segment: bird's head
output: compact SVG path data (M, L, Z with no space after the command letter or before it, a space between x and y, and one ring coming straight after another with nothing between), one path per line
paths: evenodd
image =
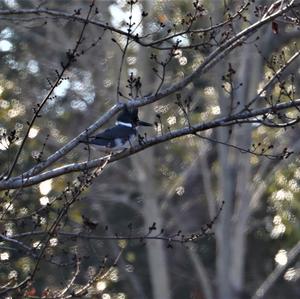
M118 125L122 125L130 127L147 126L152 126L152 124L145 122L140 120L138 116L138 109L136 108L128 108L127 105L126 105L123 110L118 116L116 124Z

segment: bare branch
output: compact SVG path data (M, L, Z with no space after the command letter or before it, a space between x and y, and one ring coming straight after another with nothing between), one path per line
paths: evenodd
M88 23L121 35L126 37L127 39L135 42L139 44L144 47L150 47L161 50L169 50L173 47L164 47L158 46L162 43L184 35L185 34L193 34L208 33L223 27L229 24L234 20L240 17L241 13L245 11L249 5L250 1L247 1L240 9L226 20L215 25L211 25L210 27L202 29L191 29L190 27L187 29L150 42L144 42L143 40L147 38L147 35L139 37L138 35L133 35L134 31L131 32L122 30L114 27L106 23L90 19L89 18ZM22 9L0 10L0 16L8 16L16 15L18 18L11 19L14 21L18 20L23 21L33 21L39 19L45 19L48 17L43 17L42 15L53 17L55 19L64 19L81 22L83 23L86 22L85 18L75 14L71 14L64 12L55 10L40 8L34 9ZM34 18L25 19L19 18L20 15L39 15ZM197 44L189 47L190 48L199 46ZM4 19L9 20L9 17L7 17ZM179 47L180 48L186 48L184 47Z
M0 295L2 295L6 294L11 291L16 290L20 288L22 288L27 285L27 283L31 281L31 277L29 276L30 277L26 277L23 281L18 284L17 284L14 286L8 288L4 288L6 289L0 291Z
M68 292L73 285L75 280L78 276L80 272L80 267L81 261L77 253L76 255L76 269L73 276L72 277L70 281L67 285L61 292L59 296L62 297Z
M300 253L300 241L288 252L287 257L287 263L284 265L277 265L275 269L270 273L266 279L259 287L251 298L252 299L258 299L265 298L266 295L274 285L278 279L279 279L284 275L285 271L295 263Z
M16 165L24 146L27 139L30 131L37 118L40 117L40 113L42 109L54 91L59 85L60 84L62 79L65 72L75 60L77 50L82 41L84 32L88 23L88 20L90 16L95 0L93 0L91 4L86 18L78 39L74 48L72 51L68 52L67 59L68 57L67 63L62 65L62 69L59 74L57 72L57 77L55 81L51 86L50 90L40 104L37 104L37 107L33 109L34 113L34 114L31 120L28 124L28 127L24 137L20 146L18 150L15 158L9 171L6 179L9 179Z
M290 64L296 60L300 54L300 51L298 51L279 69L272 77L263 87L255 97L248 103L247 104L245 108L243 108L241 112L245 111L245 110L249 109L249 107L259 99L260 99L262 95L268 88L274 84L279 77L286 69Z
M214 128L222 126L228 126L236 124L249 123L256 123L257 121L255 117L264 115L268 113L272 113L286 109L300 106L300 99L290 102L276 104L276 105L235 114L225 117L218 118L211 121L171 131L161 136L150 138L143 144L141 144L134 146L128 151L115 155L110 158L109 163L122 159L156 144L162 143L179 137ZM23 187L27 187L41 182L45 180L75 171L81 171L86 169L90 169L101 166L107 161L107 156L90 161L70 164L51 170L45 172L38 175L33 175L25 174L22 176L12 178L8 180L0 181L0 190L15 189ZM83 133L71 141L72 142L79 141ZM64 146L59 152L63 150L66 146Z

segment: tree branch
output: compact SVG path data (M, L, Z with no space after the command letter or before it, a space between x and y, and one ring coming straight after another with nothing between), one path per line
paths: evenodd
M14 160L6 178L9 179L16 165L25 144L28 138L30 131L39 115L42 109L54 91L60 84L66 71L75 60L78 48L82 41L84 32L88 23L88 20L90 16L95 0L92 0L88 13L85 19L84 24L82 28L75 46L71 52L67 54L67 59L68 59L66 64L62 64L62 68L60 72L57 72L57 77L55 81L51 86L49 91L43 100L38 104L36 108L33 108L34 114L30 122L28 122L28 127L24 137L18 150Z
M278 279L279 279L284 275L285 271L295 263L300 253L300 241L298 241L298 243L288 252L287 257L287 263L284 265L277 265L275 269L270 273L266 279L259 287L251 298L252 299L258 299L265 298L266 295L274 285Z
M248 38L264 25L270 22L279 16L286 13L291 9L300 5L300 3L298 4L288 5L284 8L261 20L248 27L224 43L210 54L198 68L191 74L182 80L164 89L156 94L136 99L128 103L128 107L141 107L156 102L184 88L196 78L204 74L216 64L220 59L229 54L232 50L241 45L241 41L244 41ZM101 117L92 125L78 136L52 155L45 161L40 163L23 174L24 177L28 177L39 173L51 165L72 150L85 136L93 133L98 129L124 107L124 103L119 103L114 106ZM7 11L8 14L11 11Z
M112 26L107 23L103 23L99 21L93 20L88 20L88 23L109 31L114 32L123 36L135 42L144 47L150 47L161 50L169 50L173 47L163 47L157 46L162 43L184 35L188 33L193 34L207 33L225 26L232 22L234 19L239 18L242 12L246 10L249 5L249 0L235 13L226 20L215 25L211 25L211 26L207 28L197 29L193 30L189 28L173 34L167 36L153 41L148 42L141 41L147 37L143 36L140 37L129 32L116 28ZM57 18L81 22L81 23L85 22L85 18L75 14L70 14L65 12L43 8L36 8L34 9L18 9L0 10L0 16L9 16L14 15L18 16L23 15L38 15L37 19L41 19L44 18L40 15L47 15L57 19ZM30 21L36 20L32 18L28 20ZM21 19L21 21L28 21L25 19ZM7 17L6 20L10 20Z
M161 136L149 138L145 143L134 146L129 150L112 156L108 162L109 163L125 158L143 150L151 146L165 142L179 137L214 128L224 126L231 126L236 124L251 123L256 123L257 121L255 117L264 115L268 113L272 114L289 108L300 106L300 99L284 103L280 103L272 106L234 114L229 116L218 118L214 120L194 125L171 131ZM90 169L100 166L107 161L107 156L90 161L69 164L58 168L53 169L37 175L27 173L17 177L12 178L8 180L4 180L0 182L0 190L15 189L26 187L39 183L48 179L72 172ZM83 133L82 133L71 142L79 142L80 139L84 140Z

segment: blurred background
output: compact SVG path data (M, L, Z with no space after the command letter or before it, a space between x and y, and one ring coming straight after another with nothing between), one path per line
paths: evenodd
M149 231L151 236L164 230L163 235L201 233L201 227L211 221L226 202L212 228L213 233L184 244L155 240L126 240L53 237L46 253L61 264L70 262L72 253L76 252L82 257L80 273L74 285L82 286L97 269L107 254L111 264L123 248L121 257L105 278L97 280L89 289L88 298L119 299L127 298L184 299L300 298L300 230L299 217L300 213L299 126L283 129L249 125L206 130L201 136L185 136L156 146L109 165L75 205L70 208L60 225L62 231L74 233L82 232L86 236L144 235L155 222L156 230ZM65 52L74 47L83 24L74 20L46 14L25 14L3 15L1 11L9 9L52 9L85 17L91 1L49 1L5 0L0 3L0 125L1 134L15 130L20 139L8 150L3 138L0 145L1 173L10 167L32 113L32 107L44 98L49 88L48 80L55 80L55 71L66 58ZM189 118L194 123L209 121L221 115L227 115L251 101L273 73L295 53L299 44L299 29L280 22L277 34L271 24L264 26L243 45L222 60L206 75L197 78L177 95L172 95L139 110L141 119L155 123L153 128L145 130L144 138L161 134L187 125L186 117L176 102L181 100L191 107ZM116 103L118 81L122 59L120 48L126 46L126 37L89 23L84 35L85 39L80 47L85 53L68 69L63 80L43 109L42 114L30 131L29 138L18 162L17 173L27 170L53 153L84 130ZM69 174L26 189L1 194L1 231L11 236L23 233L44 230L54 218L61 203L48 204L79 174ZM243 13L246 17L201 37L187 35L182 38L182 48L166 67L163 88L171 83L178 82L193 71L227 34L231 36L258 20L255 5L270 5L275 1L256 1ZM147 34L146 43L165 37L175 22L179 28L186 28L182 21L193 9L192 1L157 1L140 1L132 7L133 21L139 25L134 33ZM145 47L131 41L127 46L120 79L120 92L130 98L127 80L132 76L141 80L140 96L155 93L162 82L156 73L163 71L157 61L168 61L169 50ZM8 245L0 240L0 281L2 286L8 279L23 279L34 267L35 259L16 245ZM31 295L40 296L48 289L52 291L62 288L72 276L73 267L42 262ZM96 1L98 13L92 15L92 19L127 31L131 6L125 1ZM223 21L241 7L241 1L212 1L198 1L204 6L202 16L196 23L198 28L205 28ZM299 96L299 58L280 77L295 97ZM286 159L271 159L262 155L252 155L205 138L236 145L244 149L254 148L258 154L264 149L276 154L287 148L294 153ZM89 154L84 145L79 145L55 165L87 160ZM29 246L39 247L40 236L33 233L19 239ZM279 81L266 91L266 95L281 99ZM177 42L174 38L157 46L169 48ZM260 99L253 107L262 107L267 103ZM202 44L196 48L188 48L195 40ZM92 158L98 157L100 153L91 151ZM298 110L291 112L291 117L297 115Z

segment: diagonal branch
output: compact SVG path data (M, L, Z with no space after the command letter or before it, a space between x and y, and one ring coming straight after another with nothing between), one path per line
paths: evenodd
M235 13L226 20L215 25L211 25L211 26L207 28L195 29L193 30L189 28L181 31L153 41L147 42L142 41L148 36L142 36L134 35L133 32L125 31L112 26L107 23L103 23L99 21L90 19L89 18L88 23L104 29L121 35L125 37L129 40L133 41L144 47L150 47L162 50L165 49L172 49L172 47L160 47L159 45L166 41L168 41L188 33L192 34L201 33L207 33L230 24L233 20L239 18L242 12L246 10L249 5L249 0ZM51 17L55 19L63 19L75 21L80 22L85 22L85 18L73 13L73 14L56 10L53 10L45 8L35 8L31 9L18 9L0 10L0 16L17 16L28 15L37 15L37 17L28 19L18 19L21 21L33 21L36 19L40 19L47 18L47 16ZM9 21L9 17L5 18ZM12 20L18 20L17 18Z
M265 298L266 295L275 284L279 278L280 279L283 276L286 270L290 267L296 262L298 257L300 254L300 241L298 241L298 242L287 254L287 263L284 265L277 265L275 269L270 273L266 279L259 287L251 298L252 299L260 299Z
M179 82L175 83L156 94L136 99L128 104L129 108L134 107L141 107L156 102L184 88L196 78L204 74L209 70L221 59L237 47L241 46L241 41L244 41L248 38L264 25L270 22L283 14L287 13L291 9L300 6L300 2L299 4L288 5L281 10L277 11L263 20L261 20L248 27L224 43L210 54L198 68L191 74ZM124 107L124 103L119 103L114 106L102 116L92 125L90 127L53 154L45 161L40 163L25 173L24 176L26 177L38 174L60 159L73 149L85 136L95 132L98 129Z
M264 115L268 113L274 113L286 109L300 106L300 99L278 104L272 106L234 114L229 116L218 118L214 120L186 127L171 131L163 135L150 138L144 143L134 146L128 151L112 156L108 162L109 163L128 157L147 148L179 137L197 133L198 132L222 126L231 126L237 124L256 122L255 117ZM26 187L39 183L48 179L52 178L72 172L81 171L98 167L107 161L107 156L90 161L69 164L50 170L40 174L24 177L24 175L0 182L0 190L15 189ZM83 139L82 134L72 140L78 140Z
M293 63L300 54L300 51L298 51L281 67L263 87L259 92L245 107L241 112L245 111L250 108L250 106L262 97L263 93L275 83L281 75L286 69L289 65Z
M75 58L78 48L82 41L84 32L88 23L88 20L90 16L95 0L92 0L88 13L78 39L74 48L69 54L68 52L68 58L67 63L62 65L62 69L58 74L57 72L57 77L55 81L51 86L50 90L42 101L41 103L37 104L37 108L34 108L34 115L33 115L31 120L28 124L28 127L24 137L18 150L14 160L11 167L9 171L6 179L9 179L19 159L20 155L27 140L29 135L29 133L35 122L38 117L40 117L39 113L43 108L46 103L50 98L55 89L58 87L61 82L66 71L75 60Z

